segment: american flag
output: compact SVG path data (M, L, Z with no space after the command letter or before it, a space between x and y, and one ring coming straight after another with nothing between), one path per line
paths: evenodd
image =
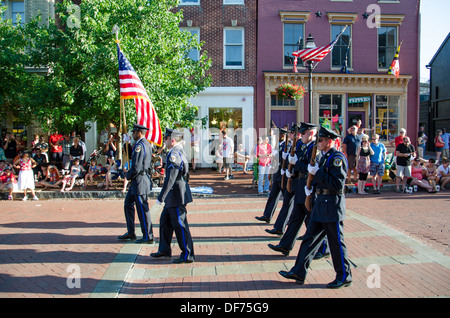
M345 26L341 32L337 35L334 41L327 45L322 47L304 49L293 52L292 55L295 57L299 57L304 62L310 61L315 62L319 62L332 50L334 46L337 42L339 38L343 33L346 30L347 26Z
M137 113L137 123L146 127L149 128L145 137L151 142L159 146L162 146L162 134L159 120L152 103L143 85L137 74L131 64L121 51L118 43L117 42L119 65L120 99L134 99Z

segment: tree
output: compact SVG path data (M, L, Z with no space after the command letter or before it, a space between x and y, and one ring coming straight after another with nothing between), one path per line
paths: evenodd
M34 67L48 66L48 74L33 78L25 109L26 113L44 123L48 120L61 131L68 131L76 127L84 127L85 121L97 121L99 128L103 128L112 123L118 126L120 110L117 49L112 31L114 25L118 25L120 29L119 35L121 48L140 77L158 114L162 127L171 126L176 122L193 123L197 108L189 103L189 98L201 91L210 84L210 77L206 74L211 62L203 53L197 62L188 58L188 53L192 48L201 50L201 43L197 43L189 33L180 29L179 24L182 19L182 12L171 12L172 8L177 5L178 1L172 0L149 1L143 0L119 0L115 1L85 0L78 6L67 0L56 4L57 21L50 20L48 24L33 24L33 42L28 52L30 65ZM125 104L127 123L134 122L136 115L134 104L130 102Z

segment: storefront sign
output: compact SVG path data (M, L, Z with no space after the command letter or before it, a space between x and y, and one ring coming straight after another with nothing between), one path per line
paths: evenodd
M348 102L349 104L358 103L370 102L371 101L371 97L369 96L364 96L360 97L350 97L348 98Z

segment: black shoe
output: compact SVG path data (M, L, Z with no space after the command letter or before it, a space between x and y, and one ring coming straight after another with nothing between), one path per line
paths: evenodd
M330 253L322 253L318 252L318 254L317 252L313 259L316 260L317 260L331 256L330 255Z
M116 239L123 240L134 240L136 239L136 235L135 234L131 234L125 233L124 235L116 237L118 238Z
M286 249L280 245L276 245L268 244L268 247L275 251L280 252L284 255L287 256L288 256L290 251Z
M326 287L328 288L335 289L343 287L347 287L352 285L352 281L351 280L347 281L341 281L336 279L332 282L328 283Z
M166 254L158 251L158 252L155 253L151 253L150 256L154 258L170 258L171 256L170 254Z
M194 260L190 260L186 259L186 260L180 257L181 258L179 258L172 260L172 263L176 264L187 263L192 263L193 261Z
M277 235L281 235L284 234L280 231L274 229L270 229L269 231L269 229L265 229L266 232L270 234Z
M154 242L154 240L152 239L147 239L141 238L143 239L136 240L135 243L142 244L153 244Z
M297 275L291 272L284 271L280 271L279 274L285 278L290 279L291 279L295 280L297 284L303 285L305 279L300 277Z
M258 219L256 220L267 222L265 223L270 223L270 219L264 216L260 216L259 218L258 216L254 218Z

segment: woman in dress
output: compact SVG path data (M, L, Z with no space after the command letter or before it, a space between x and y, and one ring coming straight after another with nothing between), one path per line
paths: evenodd
M35 182L34 177L33 168L35 168L37 164L35 160L30 157L28 152L24 152L19 159L14 162L14 167L19 170L18 183L18 190L24 190L24 201L28 200L27 193L28 188L33 196L33 200L39 200L35 194Z
M442 130L438 129L436 132L436 136L434 142L435 142L436 160L436 164L439 164L440 160L440 156L441 156L444 145L444 141L442 137Z
M367 178L368 174L370 170L370 155L374 155L374 152L370 146L368 139L368 135L363 135L361 145L357 150L357 157L356 157L358 177L358 194L362 195L369 194L364 191Z

